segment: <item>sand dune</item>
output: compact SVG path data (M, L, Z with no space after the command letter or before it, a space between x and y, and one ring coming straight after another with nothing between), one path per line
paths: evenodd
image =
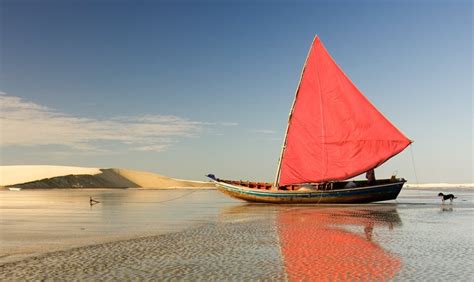
M51 178L55 177L68 175L72 174L79 175L94 175L102 173L99 168L88 168L82 167L62 166L38 165L15 165L13 166L0 166L0 186L5 186L29 182L47 178Z
M110 171L134 183L139 187L147 188L160 187L172 188L179 187L215 187L212 183L208 182L184 180L171 178L157 174L148 172L130 170L128 169L118 169L110 169Z
M0 166L0 186L7 187L13 186L23 188L125 188L214 188L213 184L209 182L193 181L169 178L155 173L114 168L108 169L55 166Z

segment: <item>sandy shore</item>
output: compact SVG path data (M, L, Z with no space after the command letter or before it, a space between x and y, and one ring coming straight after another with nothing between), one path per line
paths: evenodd
M278 251L274 247L278 243L273 235L263 244L250 230L258 234L275 232L269 223L262 225L260 221L252 224L206 224L189 228L184 231L160 235L95 245L63 251L55 252L14 263L0 265L0 279L5 280L110 280L147 280L151 279L168 280L188 280L192 278L200 280L260 280L264 279L283 280L284 274ZM265 264L271 256L277 263ZM252 257L249 259L243 259L244 253ZM244 227L248 231L242 233Z

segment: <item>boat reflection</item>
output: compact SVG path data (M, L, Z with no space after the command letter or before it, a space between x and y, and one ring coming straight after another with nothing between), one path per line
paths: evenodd
M339 206L284 206L253 204L248 204L226 210L225 214L226 220L239 221L268 217L271 213L276 222L276 228L285 274L289 281L324 280L390 280L401 268L401 259L383 249L377 242L386 240L390 232L402 224L395 205Z

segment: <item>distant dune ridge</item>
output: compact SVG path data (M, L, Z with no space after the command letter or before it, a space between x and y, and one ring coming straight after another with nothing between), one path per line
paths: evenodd
M405 183L405 188L421 189L442 188L447 188L451 189L455 188L462 189L473 189L474 187L474 183L457 183L459 184L451 183L433 183L415 184L407 183L406 185Z
M115 168L107 169L60 166L34 165L27 165L23 166L0 166L0 186L5 187L34 188L163 188L167 189L176 188L214 188L213 184L208 182L184 180L171 178L154 173Z

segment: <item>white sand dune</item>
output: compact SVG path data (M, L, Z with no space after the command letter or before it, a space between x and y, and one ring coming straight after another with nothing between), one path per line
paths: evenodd
M124 169L113 168L109 169L58 166L42 166L27 165L23 166L0 166L0 186L15 186L25 188L214 188L213 184L209 182L195 181L176 179L171 178L154 173Z
M187 187L204 187L215 186L209 182L195 181L184 180L171 178L157 174L148 172L138 171L126 169L110 169L118 175L134 183L139 187L146 188L156 188L164 187L168 188Z
M63 166L39 165L14 165L12 166L0 166L0 186L14 185L16 184L29 182L43 179L74 174L75 175L80 175L84 174L93 175L100 174L101 172L99 168L87 168L83 167Z

